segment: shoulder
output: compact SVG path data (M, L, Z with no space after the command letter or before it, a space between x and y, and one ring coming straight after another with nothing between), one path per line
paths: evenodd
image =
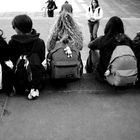
M1 37L0 40L0 44L7 44L6 40L5 39Z
M44 45L45 47L45 43L43 39L39 38L37 38L34 42L37 46L42 45L40 46Z
M118 34L115 38L117 41L118 42L122 42L127 43L128 42L132 42L132 40L125 34L120 34L122 33Z
M95 11L98 11L103 12L102 6L101 8L100 6L96 8Z
M15 45L16 43L16 42L13 38L13 36L11 36L11 38L8 43L10 45Z
M97 38L89 43L88 46L90 49L99 49L103 46L101 45L104 44L104 36L101 36Z
M8 47L8 45L6 41L2 38L0 40L0 48L2 49L3 47L3 49Z

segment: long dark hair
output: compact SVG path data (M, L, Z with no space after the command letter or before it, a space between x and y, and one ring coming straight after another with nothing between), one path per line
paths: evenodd
M124 33L124 25L121 19L122 18L116 17L118 16L114 16L110 18L105 27L104 33L106 37L106 38L110 39L108 38L114 37L118 34L122 33L123 35Z
M96 4L96 7L95 8L99 7L99 3L98 0L94 0ZM92 2L93 0L91 2L91 6L93 10L94 8L92 4Z

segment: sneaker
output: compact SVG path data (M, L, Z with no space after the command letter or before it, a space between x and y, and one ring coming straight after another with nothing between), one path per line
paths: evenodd
M31 89L31 90L28 96L28 99L31 100L36 98L39 97L39 90L37 89Z

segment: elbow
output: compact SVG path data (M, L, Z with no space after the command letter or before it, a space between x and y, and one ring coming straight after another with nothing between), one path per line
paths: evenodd
M89 43L88 46L89 49L91 49L91 43Z

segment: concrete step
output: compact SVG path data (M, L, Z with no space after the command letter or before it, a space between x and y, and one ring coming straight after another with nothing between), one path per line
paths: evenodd
M110 86L107 82L103 82L99 81L95 78L95 74L90 74L84 73L81 79L68 81L64 80L51 80L48 78L45 83L45 87L42 92L52 91L53 92L73 92L73 91L77 92L81 91L86 92L92 92L96 93L103 92L107 92L120 93L124 92L126 93L139 92L139 86L134 85L136 86L120 87L116 87Z

